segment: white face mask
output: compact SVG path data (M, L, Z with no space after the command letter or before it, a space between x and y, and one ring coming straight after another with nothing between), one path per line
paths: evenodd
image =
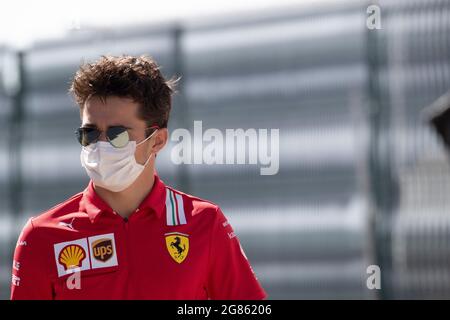
M114 192L119 192L124 190L130 186L138 177L143 172L152 155L151 153L144 165L137 163L135 157L136 147L149 139L154 135L155 132L137 145L135 141L129 141L125 147L121 148L116 148L108 142L103 141L99 141L82 148L80 156L81 164L85 169L89 177L93 180L94 184Z

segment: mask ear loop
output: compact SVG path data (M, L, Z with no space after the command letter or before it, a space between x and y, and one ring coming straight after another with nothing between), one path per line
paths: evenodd
M148 140L157 132L159 128L156 128L156 129L150 136L146 138L142 141L137 144L136 143L136 147L142 144Z
M136 147L140 145L148 140L158 131L159 127L151 134L151 135L136 145ZM146 161L143 166L146 167L151 158L152 154L152 152Z

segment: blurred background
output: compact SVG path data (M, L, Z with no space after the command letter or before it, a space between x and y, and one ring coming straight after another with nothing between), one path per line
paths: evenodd
M43 7L44 1L25 7L18 1L10 10L2 8L0 40L0 298L8 299L11 279L12 254L19 232L28 218L39 214L84 189L89 179L79 163L80 149L73 132L80 124L78 108L67 92L72 76L83 61L93 61L103 54L146 54L154 57L166 77L181 75L179 93L175 96L169 130L184 128L192 131L194 119L203 121L203 128L279 129L280 168L277 175L261 176L257 165L174 165L170 159L171 142L157 159L158 174L168 185L219 204L232 224L260 281L271 299L355 299L450 298L450 168L442 142L423 119L421 111L450 88L450 0L308 1L249 1L245 4L231 1L192 1L185 3L169 1L170 7L154 7L130 0L126 9L115 4L65 5ZM381 289L370 290L366 284L370 264L381 268ZM380 9L380 29L368 28L372 4ZM28 29L20 22L28 19Z

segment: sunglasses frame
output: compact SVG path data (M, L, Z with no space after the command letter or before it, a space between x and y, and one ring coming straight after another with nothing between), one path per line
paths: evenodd
M123 126L110 126L106 131L106 139L113 147L118 148L122 148L127 146L130 141L128 130L133 128L131 128ZM91 144L98 142L98 140L101 135L102 131L100 130L96 127L79 127L75 132L77 139L77 140L83 147L87 147ZM126 144L122 146L115 146L112 142L108 134L108 131L112 128L123 128L126 133L127 131L128 139L128 140ZM82 133L81 133L83 129L91 129L97 131L97 135L95 139L85 145L82 144ZM159 129L161 128L157 125L153 125L145 128L146 132L150 129Z

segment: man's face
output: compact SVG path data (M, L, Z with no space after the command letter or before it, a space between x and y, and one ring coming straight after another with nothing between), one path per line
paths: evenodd
M81 113L82 126L94 126L102 132L98 141L107 141L105 131L112 126L122 126L128 128L129 140L138 143L146 139L145 130L147 126L146 122L138 117L139 105L131 99L113 96L107 96L105 103L98 97L94 96L87 100ZM156 133L153 137L137 147L135 154L136 161L140 164L144 164L152 152L156 152L161 148L154 150Z

